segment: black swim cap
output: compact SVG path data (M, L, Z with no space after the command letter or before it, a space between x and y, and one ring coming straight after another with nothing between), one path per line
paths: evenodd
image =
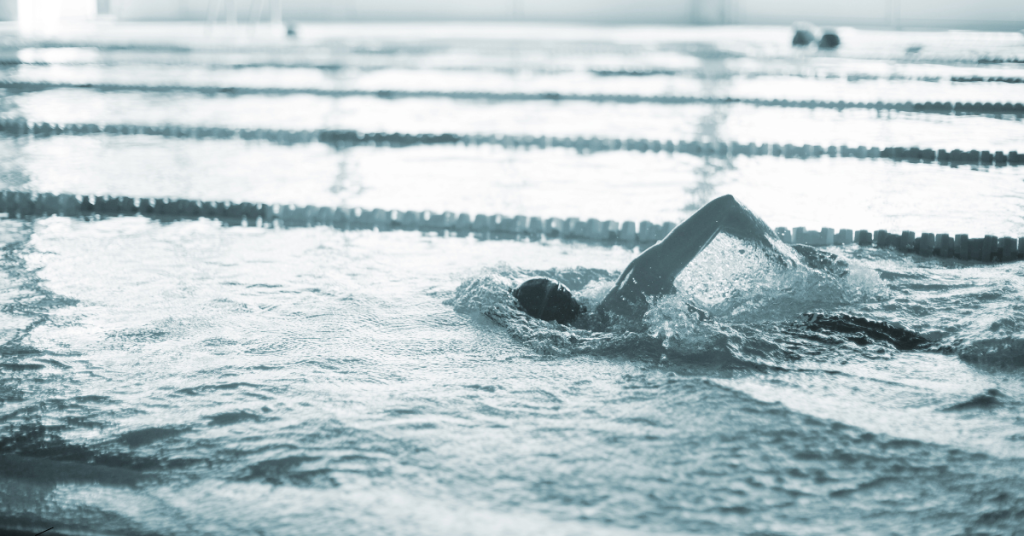
M525 281L511 294L518 300L520 308L529 315L545 321L556 321L562 324L570 323L584 310L583 306L574 298L567 287L549 278L539 277Z

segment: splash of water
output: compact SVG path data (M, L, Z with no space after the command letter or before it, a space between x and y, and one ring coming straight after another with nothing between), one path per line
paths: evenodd
M686 269L676 282L676 293L650 301L650 308L640 322L614 318L611 324L602 324L592 314L570 326L534 319L519 310L511 293L515 283L531 275L506 265L483 272L464 281L446 302L460 313L484 317L506 329L511 336L541 355L606 354L622 353L640 357L733 360L737 358L763 356L765 352L756 349L768 346L768 354L777 353L777 345L771 341L777 334L765 325L803 325L808 311L835 312L849 305L882 297L888 290L872 269L855 262L838 258L843 270L816 269L800 264L791 267L779 262L777 254L752 247L739 240L726 237L717 239ZM553 270L541 274L566 284L589 311L594 311L612 286L617 275L600 270L577 269Z

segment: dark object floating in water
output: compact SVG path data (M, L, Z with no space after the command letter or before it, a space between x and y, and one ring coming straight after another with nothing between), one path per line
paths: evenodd
M291 38L297 37L297 26L293 23L288 23L286 27L286 35Z
M989 389L984 393L977 395L966 401L946 407L941 411L956 411L976 409L988 409L1002 404L998 397L1002 395L997 389Z
M841 313L808 313L806 327L815 332L833 332L856 336L856 338L864 341L871 340L887 342L899 350L909 350L918 349L926 346L931 343L922 336L915 332L883 321L876 321Z
M825 30L818 44L818 49L834 49L840 45L840 38L834 30Z
M807 46L812 43L813 43L815 39L813 34L810 30L804 29L798 29L795 33L792 42L792 46Z

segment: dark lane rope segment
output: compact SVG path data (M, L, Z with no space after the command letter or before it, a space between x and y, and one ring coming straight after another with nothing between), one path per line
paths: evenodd
M193 92L224 95L281 95L304 94L332 97L375 97L385 99L414 98L441 98L465 100L508 101L568 101L673 104L747 104L757 106L806 108L850 109L854 108L906 112L977 115L1024 115L1024 103L971 103L931 102L919 103L823 101L814 100L758 99L654 95L534 93L456 92L434 91L317 89L313 88L255 88L199 86L94 84L27 82L0 80L0 88L13 92L32 92L59 89L86 89L116 92L132 91L139 92Z
M969 77L951 77L949 81L959 83L985 82L992 83L1024 83L1024 78L1020 77L992 77L973 76Z
M792 145L687 141L569 137L469 135L450 134L364 133L348 130L295 131L262 129L234 129L218 127L119 125L30 123L22 119L0 119L0 133L14 137L32 136L38 138L62 135L84 136L101 134L112 135L144 135L188 139L234 139L266 141L281 145L291 145L318 142L340 149L353 146L374 146L401 147L443 144L496 145L508 148L528 147L541 148L558 147L593 153L617 150L644 152L684 153L704 157L727 158L737 156L770 156L802 159L832 157L885 159L915 163L938 163L942 165L1000 166L1024 164L1024 154L1016 151L940 150L897 147L867 147Z
M431 232L461 236L472 234L486 238L553 238L586 241L608 245L648 245L664 238L677 224L672 222L657 224L647 221L640 222L571 218L547 218L465 213L371 209L264 204L260 203L157 198L141 198L42 193L0 189L0 212L11 218L30 219L38 217L57 216L89 219L124 216L142 216L164 221L186 220L203 218L217 220L232 226L303 227L328 226L344 230L375 229L382 231L401 230ZM822 247L856 245L892 249L904 253L987 262L1007 262L1020 260L1024 252L1024 238L986 236L972 239L966 234L945 234L923 233L918 237L914 231L895 232L841 229L823 228L819 231L809 231L802 227L791 229L781 227L774 230L785 243Z

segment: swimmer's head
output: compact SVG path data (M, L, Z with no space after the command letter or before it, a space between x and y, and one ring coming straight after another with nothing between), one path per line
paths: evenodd
M547 321L556 321L562 324L570 323L586 310L572 295L567 287L549 278L537 277L526 281L513 291L512 295L516 298L521 309L532 317Z

